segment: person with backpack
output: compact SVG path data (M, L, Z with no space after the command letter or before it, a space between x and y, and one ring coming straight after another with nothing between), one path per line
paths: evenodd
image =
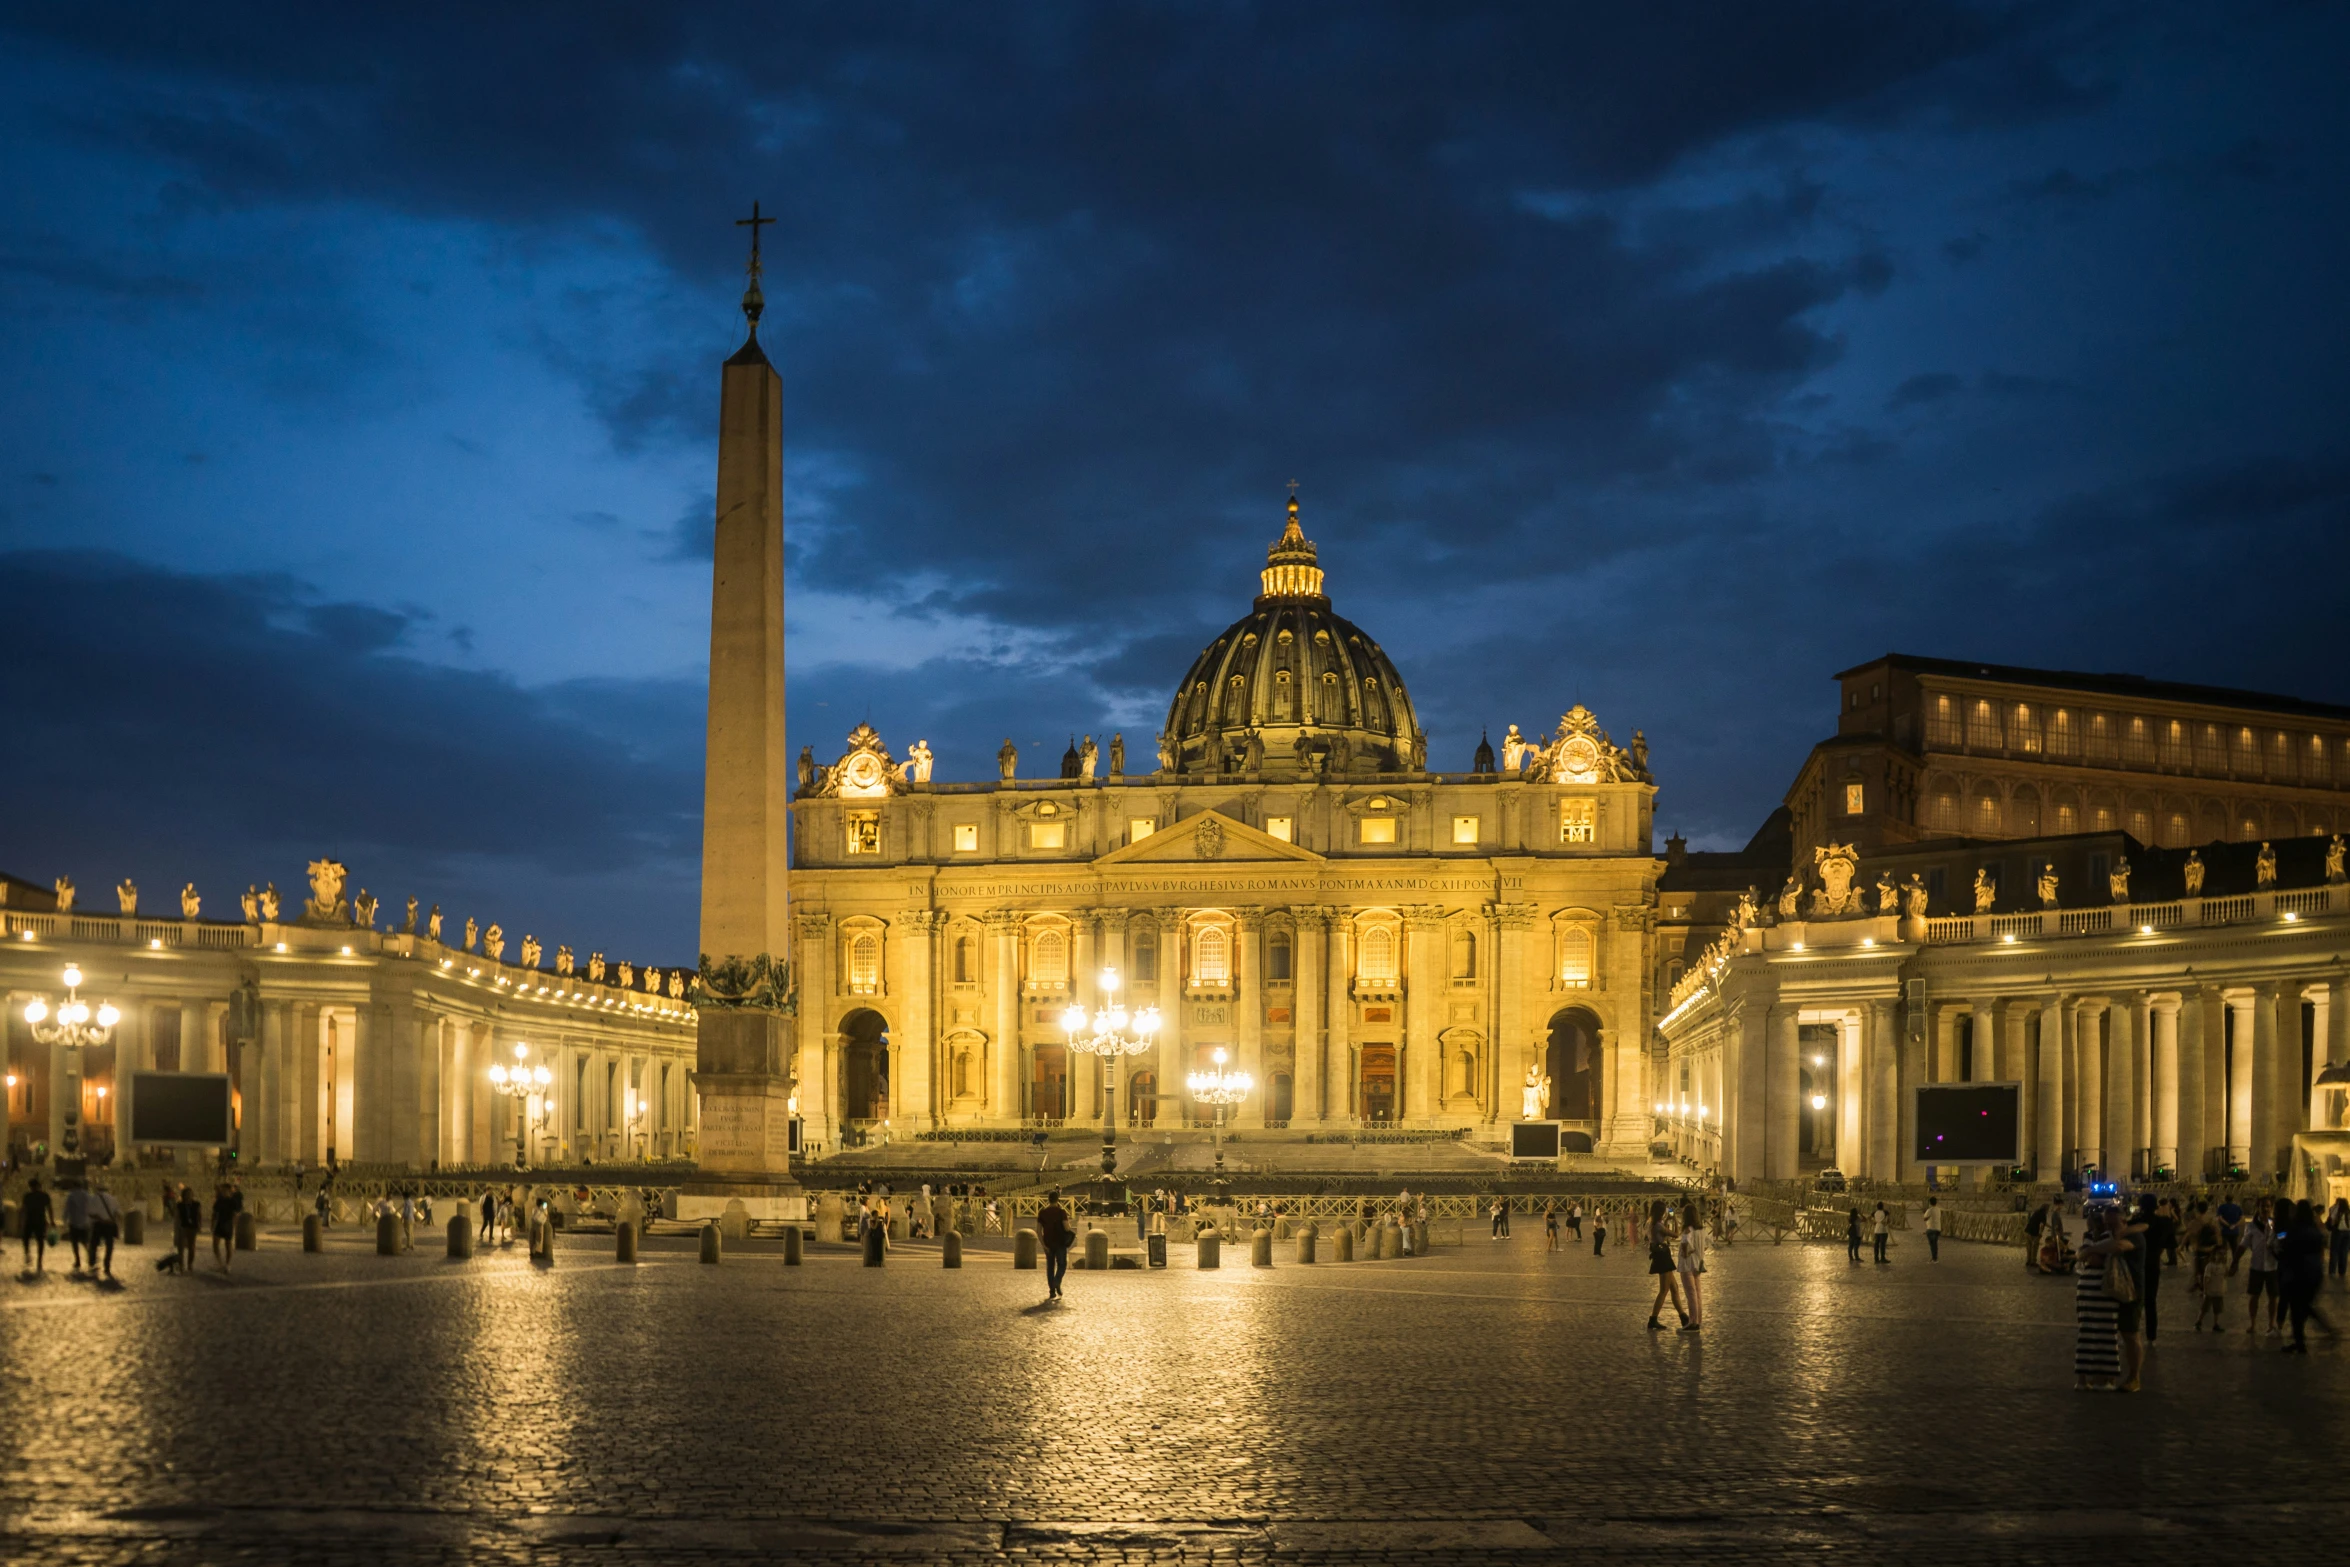
M192 1273L195 1265L196 1246L202 1230L204 1215L203 1207L189 1185L182 1183L173 1213L175 1253L182 1271Z
M1037 1234L1046 1255L1046 1280L1048 1287L1048 1300L1062 1299L1069 1250L1074 1237L1069 1214L1061 1204L1061 1191L1056 1187L1049 1193L1047 1203L1037 1214Z
M116 1199L102 1182L94 1183L90 1196L90 1232L88 1242L91 1272L101 1274L100 1251L103 1247L102 1277L111 1280L114 1249L120 1232L121 1209Z
M45 1272L45 1255L49 1229L52 1222L52 1200L37 1175L31 1179L28 1189L19 1203L18 1214L25 1266L28 1271Z
M90 1194L86 1183L77 1182L67 1191L63 1204L64 1226L71 1250L73 1275L79 1277L84 1271L84 1254L89 1249L90 1233ZM90 1260L94 1267L94 1254Z

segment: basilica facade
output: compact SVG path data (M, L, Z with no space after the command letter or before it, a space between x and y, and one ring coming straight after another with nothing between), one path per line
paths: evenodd
M1131 768L1122 739L1072 750L1052 778L1022 778L1008 741L990 780L935 780L926 743L902 757L862 724L830 766L803 752L792 810L798 1114L811 1148L955 1129L1031 1127L1099 1119L1105 1104L1128 1126L1196 1123L1184 1080L1222 1052L1257 1088L1231 1119L1242 1127L1484 1129L1531 1114L1560 1121L1569 1147L1619 1155L1644 1153L1652 1132L1647 1068L1658 860L1650 851L1654 788L1642 739L1622 748L1579 706L1537 743L1510 733L1500 763L1484 745L1469 773L1434 772L1405 682L1374 638L1335 612L1293 500L1251 609L1201 653L1174 692L1159 742ZM1110 1070L1070 1047L1061 1013L1099 1000L1108 974L1129 1006L1156 1006L1163 1021L1155 1048Z

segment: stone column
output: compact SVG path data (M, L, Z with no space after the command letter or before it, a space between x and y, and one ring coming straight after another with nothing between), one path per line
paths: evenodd
M2075 1107L2074 1132L2076 1155L2081 1164L2103 1167L2105 1160L2103 1143L2105 1083L2102 1003L2085 999L2075 1002L2073 1099Z
M1244 1115L1250 1125L1263 1126L1273 1118L1271 1081L1265 1067L1262 1042L1264 998L1260 980L1264 909L1252 907L1236 910L1232 957L1234 1024L1233 1034L1240 1070L1250 1075L1258 1087L1251 1099L1236 1112L1234 1124Z
M2138 997L2124 994L2110 998L2107 1009L2106 1086L2103 1145L2110 1179L2125 1180L2136 1176L2135 1159L2142 1145L2138 1140L2137 1099L2138 1070L2137 1065L2138 1034L2135 1027Z
M1138 917L1156 921L1159 983L1158 992L1161 998L1162 1026L1156 1060L1161 1093L1178 1096L1161 1110L1170 1125L1189 1125L1196 1107L1188 1096L1187 1081L1191 1069L1188 1039L1189 1009L1182 981L1182 927L1180 911L1150 911Z
M839 1074L834 1067L830 1027L833 993L830 918L823 914L800 914L793 918L790 938L795 946L793 973L797 988L798 1006L793 1044L795 1059L793 1071L805 1139L822 1142L837 1152L844 1131Z
M1999 1079L2019 1084L2018 1105L2018 1162L2029 1163L2035 1147L2033 1114L2036 1085L2030 1059L2029 1027L2036 1008L2033 1002L2018 998L2002 1002L2000 1024Z
M1021 920L1017 911L995 910L985 916L993 950L994 1046L995 1050L994 1111L999 1124L1017 1125L1025 1115L1024 1053L1021 1040L1021 1007L1017 949Z
M1442 1049L1437 1037L1442 1028L1441 1013L1444 996L1445 932L1441 909L1418 907L1405 911L1408 968L1404 1035L1409 1059L1400 1071L1405 1080L1398 1087L1406 1097L1402 1113L1405 1125L1428 1125L1442 1110Z
M939 932L944 922L944 914L926 907L904 910L891 927L896 950L888 972L888 988L895 1000L899 1024L893 1035L897 1057L892 1066L892 1090L901 1124L911 1131L926 1130L938 1125L938 1047L935 1006L938 966L936 960Z
M1902 1181L1913 1183L1922 1181L1924 1165L1916 1159L1916 1111L1914 1087L1929 1081L1930 1047L1929 1021L1922 1001L1915 996L1923 985L1912 981L1912 997L1902 1011L1900 1050L1901 1072L1897 1108L1899 1130L1897 1142Z
M1769 1180L1793 1180L1800 1174L1800 1040L1797 1009L1789 1004L1774 1005L1770 1012L1764 1102L1767 1127L1765 1165Z
M1835 1131L1832 1159L1835 1167L1850 1174L1862 1169L1867 1154L1864 1128L1867 1103L1865 1084L1865 1007L1850 1011L1838 1026L1835 1081L1836 1097L1832 1103Z
M2271 983L2256 987L2253 1011L2253 1040L2250 1173L2256 1178L2275 1174L2288 1143L2291 1115L2287 1054L2288 1040L2293 1064L2298 1064L2298 986ZM2290 1007L2290 1031L2285 1027Z
M2200 992L2190 991L2172 1000L2174 1037L2177 1064L2175 1146L2174 1167L2181 1179L2192 1181L2203 1176L2205 1155L2210 1141L2206 1111L2208 1088L2204 1022L2205 1004Z
M1327 1040L1324 1058L1326 1077L1324 1100L1326 1118L1351 1123L1359 1114L1357 1074L1354 1069L1351 1041L1351 926L1345 908L1327 909L1328 921L1327 956L1325 967Z
M2153 998L2150 1005L2152 1086L2152 1158L2154 1165L2180 1171L2181 1082L2179 1040L2179 999L2171 994Z
M1536 909L1527 904L1499 904L1492 906L1495 930L1494 997L1491 1026L1498 1084L1497 1120L1514 1120L1522 1107L1522 1087L1530 1061L1538 1053L1526 1015L1526 947Z
M1969 1038L1969 1082L1986 1083L1998 1080L1998 1043L1997 1002L1990 998L1977 998L1971 1002Z
M1293 951L1292 1012L1295 1069L1293 1125L1310 1128L1322 1125L1326 1114L1323 1099L1325 1035L1323 997L1327 956L1329 910L1318 905L1295 908L1296 934Z
M2225 995L2229 1016L2225 1044L2228 1067L2227 1124L2228 1158L2245 1164L2255 1175L2259 1173L2253 1159L2255 1135L2255 1081L2256 1033L2254 996L2249 992L2238 991Z
M1096 969L1094 918L1092 911L1081 911L1072 919L1068 997L1090 1013L1101 1004ZM1101 1097L1110 1079L1103 1058L1073 1049L1068 1050L1071 1096L1069 1109L1071 1118L1098 1124L1102 1113Z
M1956 1025L1959 1009L1953 1004L1930 1002L1934 1032L1934 1056L1932 1081L1938 1083L1957 1081L1959 1070Z
M2046 1182L2057 1180L2063 1167L2067 1119L2064 1087L2066 1068L2072 1054L2072 1006L2065 997L2055 996L2042 1000L2038 1016L2039 1034L2036 1067L2036 1099L2033 1116L2036 1181Z
M2320 1066L2350 1064L2350 982L2337 978L2326 982L2319 1012L2315 1057ZM2350 1116L2342 1116L2335 1107L2343 1101L2325 1102L2328 1094L2314 1088L2310 1125L2322 1129L2337 1129L2350 1123Z
M182 1072L207 1073L225 1070L224 1064L218 1061L217 1045L209 1028L210 1002L201 1000L183 1000L180 1005L180 1054Z
M1865 1013L1868 1072L1868 1179L1880 1181L1899 1181L1901 1174L1901 1104L1904 1089L1900 1079L1897 1022L1892 998L1871 1000Z

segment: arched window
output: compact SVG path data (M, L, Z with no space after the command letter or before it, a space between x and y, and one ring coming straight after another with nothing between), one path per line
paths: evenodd
M956 938L953 947L952 972L952 982L959 986L976 984L975 945L972 936L962 935Z
M850 940L848 957L849 989L853 994L873 994L877 992L881 947L879 935L867 930L854 935Z
M1048 985L1065 985L1068 971L1066 938L1057 928L1048 928L1036 932L1031 945L1031 979L1036 983Z
M1155 984L1158 980L1157 945L1155 933L1145 930L1134 934L1132 939L1131 958L1132 978L1139 983Z
M1374 925L1363 932L1358 968L1359 977L1367 982L1378 984L1392 984L1397 976L1396 936L1393 928L1385 925Z
M1289 983L1292 977L1292 949L1289 933L1275 930L1268 938L1267 957L1267 980L1271 983Z
M1975 830L1986 835L1997 835L2000 830L2000 803L1997 795L1987 790L1978 795L1975 808Z
M1587 927L1573 926L1563 932L1561 946L1561 984L1572 987L1587 987L1591 981L1594 942L1592 933Z
M1473 980L1477 974L1477 942L1475 932L1463 927L1455 932L1452 944L1452 977L1461 980Z
M1194 979L1197 983L1220 985L1228 982L1230 977L1229 938L1220 926L1208 926L1199 929L1195 944Z

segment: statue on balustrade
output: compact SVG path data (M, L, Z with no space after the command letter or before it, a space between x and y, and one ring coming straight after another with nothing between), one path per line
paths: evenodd
M201 900L194 883L190 882L185 885L180 896L180 902L183 919L192 921L200 917Z
M1176 774L1179 770L1179 759L1176 746L1162 730L1157 736L1157 753L1160 773L1170 775Z
M668 974L667 993L671 998L682 999L684 994L685 976L683 970L673 970Z
M259 899L260 913L263 922L274 923L279 920L282 908L282 900L273 882L265 883Z
M137 912L138 890L133 880L126 878L116 887L121 913L126 916L135 916Z
M1351 743L1342 731L1333 737L1327 750L1325 771L1329 776L1342 777L1350 775L1352 770L1352 758Z
M469 916L465 923L463 949L470 952L474 950L478 939L479 931L477 922L474 918Z
M1793 920L1799 917L1803 886L1801 876L1791 874L1778 896L1777 909L1779 917L1784 920Z
M802 797L813 793L815 787L816 771L812 745L805 745L799 756L796 767L798 790Z
M1012 781L1016 776L1017 749L1012 739L1008 736L999 748L997 755L1001 780Z
M1529 1065L1522 1089L1522 1120L1541 1120L1548 1106L1550 1080L1542 1071L1540 1063Z
M1090 784L1095 781L1099 760L1099 750L1093 737L1089 734L1084 737L1079 749L1079 781Z
M436 903L431 909L427 919L426 935L428 940L437 943L442 939L443 913Z
M371 930L379 905L378 900L363 887L354 901L354 915L357 924L364 928Z
M1243 754L1243 764L1245 771L1251 774L1261 774L1266 751L1263 739L1259 732L1252 729L1248 733Z
M588 965L588 977L591 982L602 984L606 975L606 961L602 952L591 952Z
M618 986L623 989L634 989L634 968L630 962L623 960L617 965Z
M1759 920L1760 907L1756 888L1750 885L1738 897L1735 904L1730 927L1735 930L1744 930L1754 927Z
M411 894L406 900L405 919L401 933L411 935L416 934L419 899Z
M2126 856L2118 860L2115 867L2109 873L2109 897L2113 903L2125 903L2129 901L2129 883L2133 872Z
M505 945L504 934L500 925L492 922L483 933L483 951L494 961L501 961Z
M559 945L556 952L555 967L557 974L564 977L572 977L575 971L575 961L573 951L566 945Z
M1113 778L1123 777L1125 770L1125 761L1122 732L1118 732L1113 734L1108 750L1108 775Z
M2330 840L2325 860L2325 875L2328 884L2338 884L2345 881L2345 840L2342 834L2334 834Z
M257 923L260 917L259 908L259 895L256 886L249 884L241 898L241 907L245 922L249 924Z
M2185 894L2190 897L2202 896L2206 873L2206 867L2198 851L2191 850L2183 867Z
M2059 876L2053 864L2043 864L2037 877L2036 888L2039 901L2042 909L2052 909L2057 906L2059 893Z
M1997 887L1987 868L1978 867L1974 879L1973 890L1974 912L1978 914L1987 914L1993 909L1997 896Z
M1901 889L1903 915L1908 918L1923 919L1928 913L1929 892L1917 873L1913 872Z
M908 782L927 784L932 780L934 764L934 753L925 740L919 739L910 748L903 767L904 776Z
M62 913L72 911L77 889L69 876L58 876L53 883L58 911Z
M659 994L661 987L661 970L649 968L643 972L644 988L648 993Z
M2270 890L2275 887L2277 879L2277 861L2275 852L2270 842L2263 840L2261 844L2256 862L2256 890Z
M348 922L348 907L342 891L347 873L345 866L328 857L308 863L308 877L313 895L305 906L304 920L314 922Z
M1878 911L1879 915L1898 915L1900 906L1900 890L1887 873L1881 873L1877 879Z
M533 934L526 933L522 939L520 947L520 965L527 969L535 970L539 968L543 952L542 945Z
M1535 747L1522 735L1516 723L1510 723L1507 728L1502 748L1502 774L1514 778L1524 772L1529 758Z

